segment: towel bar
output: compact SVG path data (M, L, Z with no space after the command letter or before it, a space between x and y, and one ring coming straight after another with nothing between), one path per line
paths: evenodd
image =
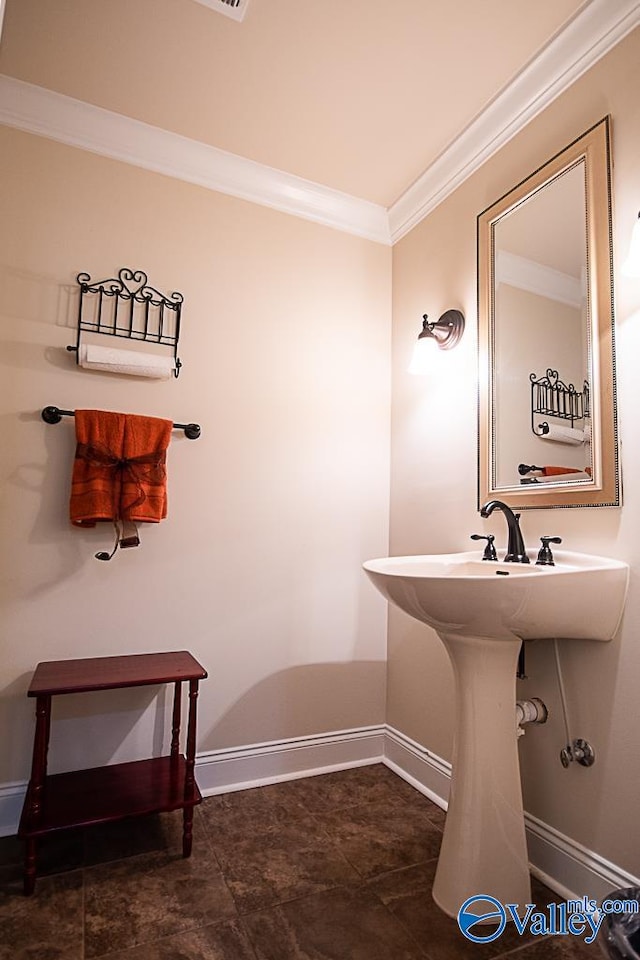
M63 410L55 406L51 405L42 409L41 416L46 423L53 424L59 423L62 417L66 416L71 417L75 417L75 411L67 410ZM186 437L191 440L199 439L201 432L201 425L194 423L185 424L173 422L173 429L180 429L184 431Z

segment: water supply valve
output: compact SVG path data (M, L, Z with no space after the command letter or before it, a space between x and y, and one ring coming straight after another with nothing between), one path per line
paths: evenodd
M573 760L584 766L588 767L594 764L595 760L595 751L591 744L586 740L582 738L578 738L573 740L572 744L568 744L560 751L560 759L563 767L567 768Z

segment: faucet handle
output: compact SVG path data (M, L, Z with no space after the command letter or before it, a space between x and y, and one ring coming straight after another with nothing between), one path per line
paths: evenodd
M560 537L542 536L541 541L542 545L539 551L536 565L554 565L555 563L552 552L549 546L549 543L559 544L563 541Z
M469 537L475 541L484 540L488 541L484 549L482 560L486 560L497 561L498 558L494 544L495 539L494 535L484 535L474 534Z

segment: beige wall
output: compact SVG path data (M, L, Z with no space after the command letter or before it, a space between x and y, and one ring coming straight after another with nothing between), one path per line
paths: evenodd
M631 582L623 629L612 644L563 643L562 653L574 733L592 741L598 754L594 767L562 769L558 757L564 735L549 643L530 644L527 668L530 679L519 685L519 696L538 695L546 701L552 714L546 727L528 730L520 745L526 808L543 821L636 875L640 872L640 835L636 823L640 782L638 691L640 687L640 646L637 639L640 616L640 447L638 443L640 384L637 372L640 343L640 283L621 277L619 271L640 202L640 102L636 94L640 80L640 34L637 30L558 99L396 246L394 253L394 316L392 430L391 554L406 554L467 549L471 532L492 531L503 546L507 533L502 517L482 522L476 511L476 362L475 217L482 209L608 112L613 119L614 236L618 365L618 394L624 477L624 509L527 511L521 522L528 547L534 549L541 534L560 534L567 548L621 557L631 565ZM451 751L453 683L449 663L435 634L397 611L390 612L387 719L391 724L446 759ZM448 307L462 308L467 318L467 333L456 351L438 356L438 370L431 379L411 378L405 371L423 311L434 317Z
M33 704L24 697L31 672L40 660L189 648L210 671L200 696L198 751L380 723L384 718L386 611L361 573L361 560L388 551L390 251L382 246L4 127L0 131L0 293L2 433L2 662L0 784L28 777ZM112 542L108 524L94 531L73 530L68 521L69 480L74 448L73 420L47 427L38 415L46 404L119 410L202 423L202 439L192 443L176 432L169 451L169 518L142 531L142 546L100 564L92 555ZM180 379L163 383L78 370L64 346L73 341L77 271L108 278L123 265L146 270L153 285L185 294ZM155 701L137 691L56 702L51 761L52 770L138 756L163 739Z

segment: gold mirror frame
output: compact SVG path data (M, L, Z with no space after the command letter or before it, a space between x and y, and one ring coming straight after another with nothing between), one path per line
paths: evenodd
M616 409L613 293L610 140L610 120L607 116L543 165L478 216L477 227L479 337L478 342L479 383L478 433L478 508L489 499L497 497L516 509L616 506L621 504ZM506 486L497 486L495 385L500 372L495 369L495 227L500 218L584 159L585 166L586 230L587 248L587 321L590 343L592 450L592 479L588 481L559 482Z

